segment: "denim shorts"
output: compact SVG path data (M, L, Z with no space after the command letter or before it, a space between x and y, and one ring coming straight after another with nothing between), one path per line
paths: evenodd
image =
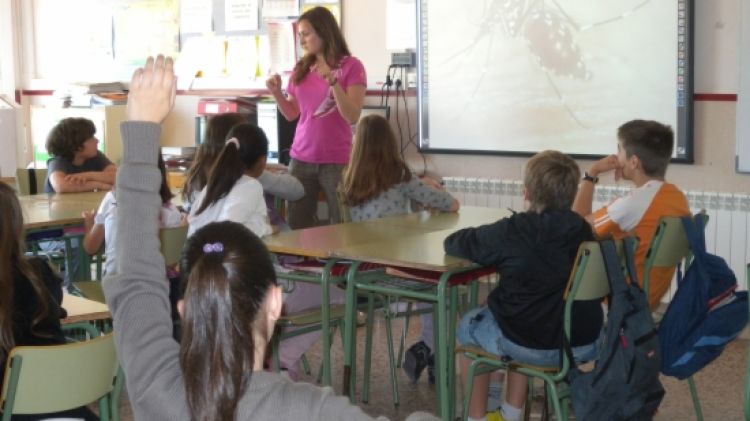
M478 346L493 354L516 361L527 364L542 366L558 366L560 362L560 351L556 349L538 349L528 348L517 344L506 338L490 311L487 307L481 307L470 311L464 315L457 329L457 338L460 344L464 345L471 344ZM594 360L597 356L602 343L603 332L596 341L587 345L573 347L573 355L577 362Z

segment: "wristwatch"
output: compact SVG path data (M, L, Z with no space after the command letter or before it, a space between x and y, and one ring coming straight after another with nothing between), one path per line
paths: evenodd
M588 172L584 172L584 174L582 178L583 181L588 181L592 183L592 184L596 184L599 180L600 179L596 176L591 176Z

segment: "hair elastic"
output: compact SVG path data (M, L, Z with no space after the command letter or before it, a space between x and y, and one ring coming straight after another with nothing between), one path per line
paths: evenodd
M222 243L221 242L218 242L214 243L208 243L204 244L202 249L204 253L219 253L223 252L224 248Z
M235 137L233 137L227 140L226 139L225 145L231 143L234 144L237 148L238 151L240 149L240 145L238 139Z

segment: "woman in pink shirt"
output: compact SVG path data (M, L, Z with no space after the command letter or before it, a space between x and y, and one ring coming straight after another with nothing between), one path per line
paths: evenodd
M293 229L309 227L315 225L314 217L317 213L317 200L320 189L326 195L331 223L339 223L340 219L336 191L344 165L348 162L352 140L352 125L358 121L364 100L366 85L366 75L362 63L352 56L335 19L327 8L315 7L301 15L298 22L298 29L301 46L307 52L296 65L287 87L286 96L281 90L281 78L276 74L267 80L266 85L276 100L280 111L288 121L299 118L291 151L290 173L299 179L305 187L305 196L298 201L290 202L288 222Z

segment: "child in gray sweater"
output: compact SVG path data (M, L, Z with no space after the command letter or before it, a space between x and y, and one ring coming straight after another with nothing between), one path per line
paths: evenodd
M281 294L268 253L261 241L243 226L230 222L210 224L194 234L183 252L184 301L178 304L185 328L182 344L177 344L172 338L172 325L163 257L159 253L158 227L160 174L156 164L162 120L167 116L174 102L175 84L172 59L149 58L144 68L135 71L130 87L127 115L129 121L122 123L123 157L117 180L118 213L116 254L118 265L105 280L104 289L114 320L115 339L119 358L125 373L131 404L136 419L151 420L368 420L373 419L343 398L335 396L330 388L320 388L310 384L293 383L276 374L263 371L263 355L281 309ZM423 415L415 414L409 419L425 419Z

